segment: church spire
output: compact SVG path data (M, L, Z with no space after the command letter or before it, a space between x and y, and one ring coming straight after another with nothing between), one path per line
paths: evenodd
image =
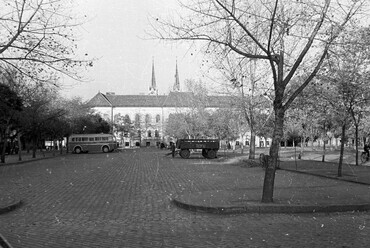
M149 88L149 94L151 95L156 94L156 95L158 94L158 90L156 84L155 74L154 67L154 56L152 59L152 71L151 86Z
M178 72L177 59L176 60L176 64L175 79L175 83L173 87L173 91L175 92L179 92L180 91L180 87L179 76Z

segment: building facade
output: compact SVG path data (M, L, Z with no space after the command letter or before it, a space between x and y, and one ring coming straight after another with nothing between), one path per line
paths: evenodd
M122 146L128 147L143 146L159 146L162 142L168 144L172 141L170 137L166 137L164 132L166 121L171 113L183 113L188 112L193 105L192 101L194 98L193 92L180 92L180 84L177 63L176 64L175 80L173 90L167 95L158 95L158 91L154 71L154 60L152 66L152 78L147 95L117 95L111 91L104 94L100 92L95 95L88 103L92 108L111 124L113 132ZM208 96L204 103L207 110L211 111L229 106L231 100L229 96ZM250 134L241 134L238 140L232 142L231 146L249 146ZM256 147L269 146L270 142L262 137L256 137ZM122 128L130 124L129 131L117 128L118 122Z

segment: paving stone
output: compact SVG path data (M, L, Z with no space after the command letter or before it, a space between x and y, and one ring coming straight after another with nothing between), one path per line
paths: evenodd
M11 244L14 248L23 247L366 247L370 241L370 214L366 212L295 214L262 214L216 215L186 211L175 206L169 201L173 195L191 192L257 187L261 185L261 175L252 169L228 164L218 164L208 160L193 158L186 160L177 157L173 159L164 155L167 151L152 149L138 149L106 154L92 154L70 155L16 165L0 167L0 190L9 188L24 201L24 205L16 210L0 216L0 232ZM332 179L318 178L314 183L311 176L306 185L321 183L333 184ZM308 180L306 175L296 175L294 182Z

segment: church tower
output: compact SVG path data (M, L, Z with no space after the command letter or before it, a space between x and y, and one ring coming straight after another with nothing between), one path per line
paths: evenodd
M179 92L180 91L180 87L179 76L178 72L177 59L176 61L176 65L175 78L175 82L173 87L173 91L175 92Z
M149 95L158 95L158 90L156 84L155 74L154 69L154 57L152 60L152 75L151 84L149 88Z

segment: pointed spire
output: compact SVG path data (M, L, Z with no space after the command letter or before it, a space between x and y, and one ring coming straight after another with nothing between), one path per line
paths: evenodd
M158 94L158 90L157 89L155 76L154 65L154 56L152 59L152 71L151 86L149 88L149 94Z
M180 91L180 87L179 76L178 72L177 59L176 60L176 64L175 79L175 83L173 87L173 91L175 92L179 92Z

